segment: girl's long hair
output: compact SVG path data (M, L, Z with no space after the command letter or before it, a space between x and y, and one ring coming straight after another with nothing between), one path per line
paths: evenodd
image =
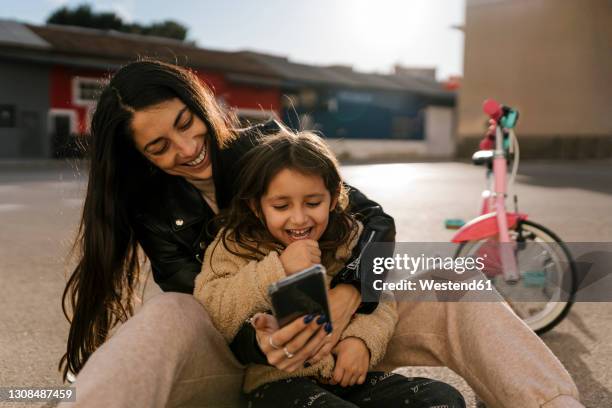
M153 60L142 60L128 64L115 73L101 92L91 124L91 133L87 145L90 162L88 184L81 221L74 247L78 262L66 285L62 298L62 309L70 324L66 352L60 360L59 367L65 382L68 370L77 375L92 353L105 341L110 331L117 323L126 321L133 313L133 297L140 270L138 245L131 220L138 203L155 196L154 182L156 169L134 146L130 124L134 112L177 97L206 124L209 131L213 153L227 144L233 137L228 119L220 110L211 91L200 83L196 75L187 69ZM67 302L72 312L72 317L67 311Z
M241 160L236 195L232 201L228 210L222 212L216 221L218 226L226 228L227 234L222 234L222 242L225 248L236 255L255 260L274 249L280 250L283 246L268 232L260 202L274 176L284 169L291 169L306 175L314 175L322 178L326 188L330 193L332 201L337 200L336 206L331 210L328 225L318 243L322 253L322 263L326 264L331 261L338 246L348 241L356 229L356 223L348 211L348 194L339 172L338 162L332 152L319 136L306 132L294 133L284 128L275 135L263 137L260 144L249 151ZM228 239L240 247L237 252L234 245L228 245Z

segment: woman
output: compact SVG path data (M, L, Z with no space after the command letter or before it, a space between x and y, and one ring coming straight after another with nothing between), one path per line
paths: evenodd
M155 61L139 61L123 67L112 78L101 94L92 122L89 181L77 244L81 250L79 261L63 293L73 311L66 353L60 364L66 377L68 369L77 374L77 402L87 406L181 406L189 403L216 406L237 403L242 376L242 363L268 362L281 369L286 363L276 358L275 345L298 351L304 348L319 350L313 355L302 357L316 360L329 353L338 341L338 335L323 340L308 338L306 325L298 321L278 331L271 316L265 315L254 323L255 329L246 323L232 342L230 352L194 297L175 292L192 293L194 279L201 267L202 254L215 233L207 229L207 223L219 208L226 208L233 194L238 160L256 141L255 135L276 132L280 126L273 122L244 131L233 131L230 122L222 115L211 94L190 71ZM490 406L582 406L576 402L577 391L569 375L548 349L501 303L424 303L398 304L399 322L379 371L407 365L446 365L462 375ZM355 312L371 312L377 304L360 304L359 281L353 269L341 270L329 295L335 333L341 333ZM358 256L368 240L391 241L394 237L393 220L375 203L353 189L350 198L352 210L360 215L365 228L353 255ZM139 271L138 246L142 247L151 264L154 279L166 293L155 297L128 321L132 313L131 299ZM489 333L513 333L496 339L496 349L491 351ZM108 342L109 331L119 322L125 322ZM500 380L505 391L498 392Z

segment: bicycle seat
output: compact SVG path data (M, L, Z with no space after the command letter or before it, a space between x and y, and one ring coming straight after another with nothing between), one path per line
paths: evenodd
M494 151L492 150L479 150L473 154L472 159L474 165L483 165L485 164L490 166L492 163L494 155Z

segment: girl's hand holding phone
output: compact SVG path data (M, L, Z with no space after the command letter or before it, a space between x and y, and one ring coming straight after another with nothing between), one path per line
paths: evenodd
M280 259L286 274L288 276L301 271L315 264L321 263L321 253L318 242L314 240L305 239L296 241L287 246L280 256Z
M331 351L336 357L336 363L330 384L338 384L343 387L351 386L357 384L363 384L365 380L368 371L370 360L370 353L363 340L355 337L348 337L343 340Z

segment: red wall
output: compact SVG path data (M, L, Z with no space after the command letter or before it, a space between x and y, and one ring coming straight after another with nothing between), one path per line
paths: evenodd
M76 105L73 102L72 78L78 76L92 78L101 78L106 74L102 71L98 70L91 70L72 68L60 66L54 66L51 70L51 77L50 104L51 108L71 109L77 112L77 131L80 133L87 133L87 113L88 107Z
M233 84L229 83L224 79L223 75L218 73L196 72L199 78L211 88L217 97L222 99L227 104L235 108L256 109L271 110L280 115L280 108L281 92L279 88L263 87Z
M281 91L277 88L263 88L252 86L233 86L224 94L224 98L229 105L241 108L258 109L269 110L273 111L280 116L280 111Z

